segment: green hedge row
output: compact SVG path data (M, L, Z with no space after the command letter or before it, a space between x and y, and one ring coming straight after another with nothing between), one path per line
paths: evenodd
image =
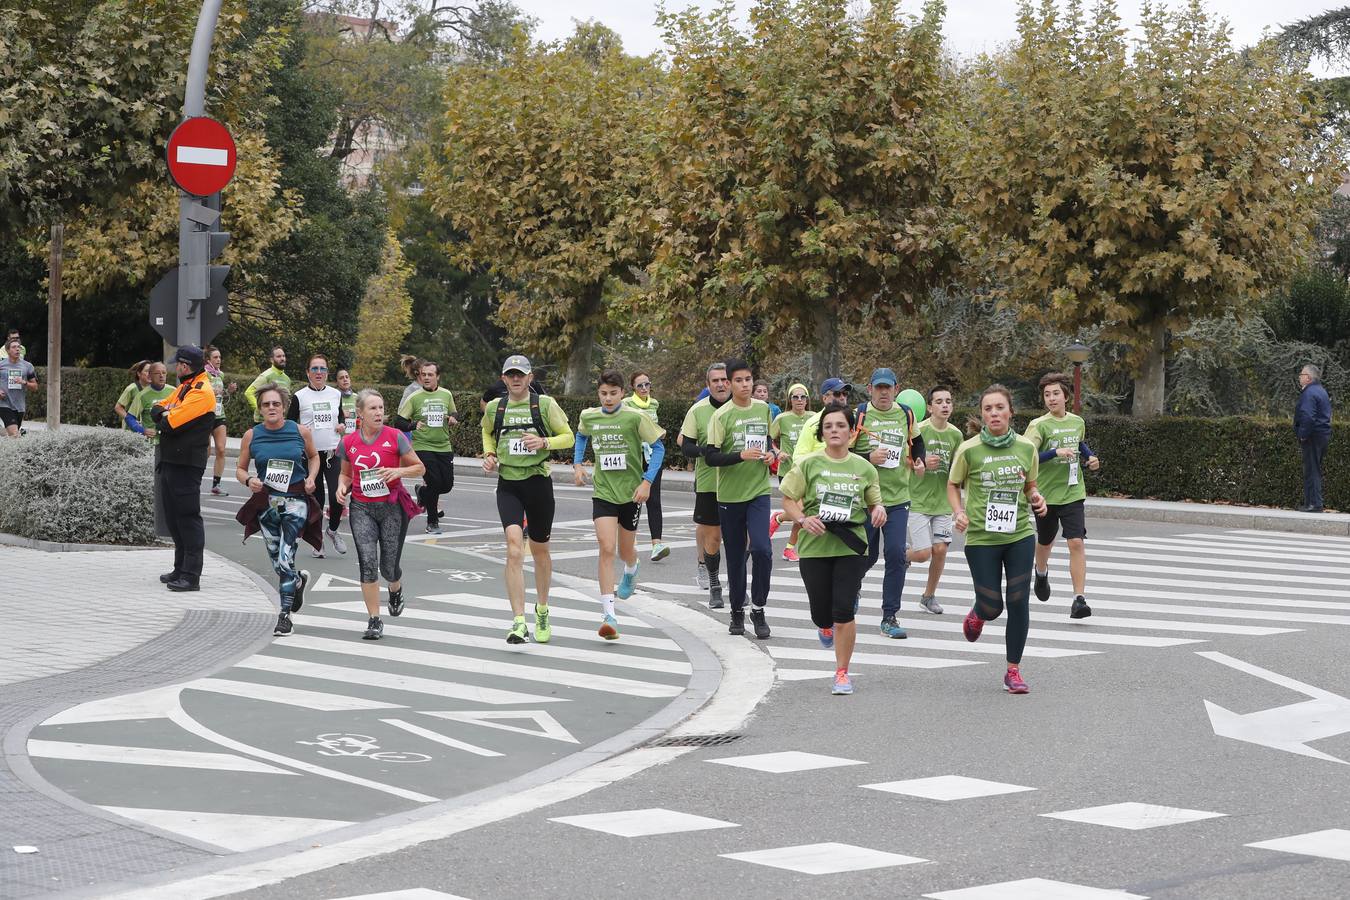
M1228 502L1293 508L1302 502L1301 456L1290 423L1235 417L1217 419L1170 417L1148 420L1117 416L1088 416L1088 441L1103 462L1100 472L1089 474L1089 489L1096 494L1121 494L1140 498ZM128 379L125 370L63 368L63 420L76 424L117 426L112 406ZM1328 506L1340 509L1350 508L1350 424L1335 424L1326 466L1325 497ZM480 390L455 390L462 423L452 436L455 454L475 457L481 451L479 402ZM226 375L241 387L225 404L229 434L237 436L252 425L252 415L241 392L254 376ZM677 434L689 403L664 399L660 409L660 424L670 436ZM582 409L596 404L595 398L556 397L574 426ZM373 385L385 396L387 410L394 411L402 395L403 385ZM45 413L45 391L39 390L29 401L30 418L42 418ZM688 462L671 440L666 459L669 467L687 468ZM1017 416L1016 426L1023 429L1031 416ZM958 412L952 421L964 423L967 414ZM45 372L39 368L39 380L45 382Z

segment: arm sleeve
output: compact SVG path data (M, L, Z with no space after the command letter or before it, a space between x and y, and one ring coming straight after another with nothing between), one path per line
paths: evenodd
M1046 450L1038 452L1038 462L1046 462L1056 457L1057 451L1053 449Z
M495 421L496 404L501 401L494 399L488 403L484 410L480 425L482 439L483 455L496 454L498 447L496 438L493 433L493 428Z
M289 408L287 412L286 419L299 423L300 404L297 396L293 394L291 397Z
M924 440L921 434L912 437L910 444L910 452L912 460L921 460L925 459L926 453L926 449Z
M563 450L573 447L575 440L575 436L571 429L565 413L557 403L550 398L547 411L544 412L546 423L552 435L547 438L549 450Z
M1086 441L1080 441L1078 448L1080 458L1085 460L1094 456L1095 455ZM1041 460L1043 463L1044 459Z
M665 453L665 448L664 443L659 440L651 444L651 453L646 470L644 474L644 480L650 482L654 482L660 472Z
M689 458L696 458L702 455L702 449L697 443L695 439L683 433L679 434L679 444L682 454Z
M125 420L130 430L138 434L145 434L145 429L134 414L128 413L125 418Z
M714 445L705 443L700 449L700 455L710 465L716 467L724 467L737 464L743 461L739 453L729 452L724 452Z
M583 462L589 439L587 435L583 433L578 433L575 438L573 458L573 466L577 465Z

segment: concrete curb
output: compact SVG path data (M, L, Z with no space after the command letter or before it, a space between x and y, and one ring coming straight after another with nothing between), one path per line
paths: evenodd
M97 552L116 551L138 551L162 549L162 545L112 545L51 542L4 533L0 533L0 546L10 546L47 552L76 552L93 551Z

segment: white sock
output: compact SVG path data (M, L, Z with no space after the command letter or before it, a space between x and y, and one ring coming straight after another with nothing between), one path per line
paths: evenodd
M638 565L639 564L635 563L630 566L626 564L624 566L624 573L628 575L636 574L638 570Z
M1039 576L1048 576L1048 567L1044 570L1036 570L1036 574Z
M614 606L615 598L615 594L603 594L600 599L602 604L603 614L609 616L615 616L615 611Z

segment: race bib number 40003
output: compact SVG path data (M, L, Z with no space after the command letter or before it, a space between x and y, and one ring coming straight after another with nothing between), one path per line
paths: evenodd
M366 469L359 473L361 491L364 496L372 498L386 497L390 493L389 488L385 481L381 478L379 469Z
M282 459L269 459L265 471L263 480L265 485L271 489L284 492L290 489L294 468L294 461Z
M822 522L848 522L851 518L854 498L850 494L834 492L826 492L821 495L818 516Z
M992 490L989 495L985 513L985 531L996 533L1011 533L1015 531L1021 494L1014 490Z

